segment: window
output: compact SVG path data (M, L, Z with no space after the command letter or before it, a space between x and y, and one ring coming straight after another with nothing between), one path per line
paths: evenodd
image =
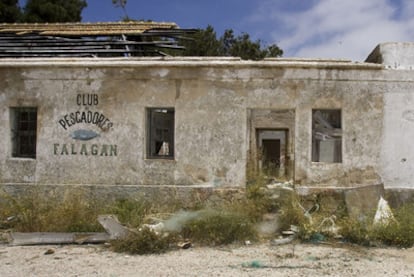
M37 118L37 108L30 107L18 108L10 108L11 119L12 149L12 157L36 158L36 140Z
M341 110L327 110L319 109L312 111L312 161L315 162L338 163L342 163L342 137L341 114Z
M147 111L147 135L147 158L157 158L174 159L174 109L170 108L149 108Z

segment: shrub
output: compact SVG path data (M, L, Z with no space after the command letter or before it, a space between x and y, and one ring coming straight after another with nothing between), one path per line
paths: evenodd
M85 192L80 189L67 190L63 195L53 192L46 193L36 188L30 188L25 193L18 196L13 196L4 192L0 193L0 217L5 218L15 217L15 220L11 221L4 227L14 229L15 231L26 232L90 232L103 230L97 220L98 215L102 209L102 205L95 200L86 197Z
M143 255L146 254L158 254L166 252L170 247L171 243L175 242L176 238L174 234L160 235L157 234L148 228L144 226L140 231L129 234L126 238L122 239L114 240L112 244L114 251L119 252L126 252L126 253Z
M239 242L247 240L254 240L256 237L256 232L249 218L244 215L235 213L220 211L210 210L204 212L197 218L191 220L185 224L182 230L183 236L199 243L207 245L218 245L229 244L235 242Z
M143 199L139 198L133 199L117 199L109 208L108 213L116 214L121 223L128 225L130 227L136 228L143 224L146 215L150 213L152 206L149 202Z
M371 237L374 239L382 242L388 245L394 245L402 247L410 247L414 245L414 204L409 204L401 207L401 208L394 210L394 214L395 220L390 221L388 224L380 224L372 226Z
M364 245L370 245L370 235L371 229L370 231L371 223L367 219L361 220L353 219L346 217L341 219L339 223L341 234L344 240L348 242L353 243Z
M284 198L281 205L280 212L280 218L279 216L280 224L280 228L283 230L289 229L291 225L297 226L301 229L304 229L306 224L310 221L305 217L304 212L301 206L299 197L295 194L293 194L285 199Z

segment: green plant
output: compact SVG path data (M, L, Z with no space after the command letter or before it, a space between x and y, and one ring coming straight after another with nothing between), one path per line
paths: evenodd
M266 186L269 182L269 179L262 173L255 172L253 171L249 171L248 176L248 180L246 188L246 193L245 198L237 202L232 203L231 209L247 215L251 220L256 222L261 220L263 215L264 214L279 211L282 202L272 199L271 194L267 191Z
M157 234L148 228L144 227L139 231L131 233L125 238L112 241L112 246L115 252L124 252L132 254L137 254L141 255L148 254L158 254L166 252L170 248L172 243L176 241L176 235L174 234L161 235Z
M0 213L1 218L15 218L3 227L11 228L16 231L25 232L84 232L101 231L102 228L97 221L97 217L101 210L102 206L98 201L86 197L86 192L80 189L70 189L61 194L51 191L47 193L34 186L20 195L14 196L4 192L0 193Z
M414 245L414 204L408 204L394 210L394 220L390 220L388 224L377 224L372 226L371 237L375 240L380 241L388 245L394 245L402 247L410 247Z
M187 222L182 229L183 236L199 243L207 245L218 245L229 244L235 242L239 242L247 240L254 240L257 234L250 219L244 215L230 212L212 210L208 210L200 214L200 216Z
M283 230L289 229L291 225L297 226L301 229L304 229L309 222L309 219L304 216L304 211L301 207L300 198L296 194L292 193L292 194L283 200L281 204L279 221L280 219L280 228Z
M343 217L345 218L340 219L339 223L340 229L340 233L345 241L358 244L365 245L369 245L370 243L371 222L367 219L363 219L359 220L347 217Z
M109 207L108 212L115 214L122 223L134 228L140 226L144 221L145 217L149 214L152 209L152 204L142 198L128 199L118 199Z

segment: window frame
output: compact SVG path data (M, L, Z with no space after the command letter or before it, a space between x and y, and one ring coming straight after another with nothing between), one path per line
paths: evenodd
M340 108L319 108L317 109L312 109L311 114L311 161L314 163L337 164L343 163L343 110ZM321 160L320 142L325 140L316 139L315 134L315 116L318 111L325 113L334 112L339 114L333 116L339 117L339 119L329 122L329 120L325 118L322 118L327 121L327 123L333 127L331 132L333 138L332 141L334 142L332 151L333 155L332 160L329 161L325 160ZM325 133L324 135L330 136Z
M175 109L172 107L150 107L146 109L146 129L147 133L146 137L147 141L146 146L146 159L154 159L175 160ZM163 151L167 151L167 154L158 154ZM159 125L157 129L157 124L165 124L164 126L160 126Z
M11 142L11 156L14 158L25 158L36 159L37 151L37 125L38 111L37 107L10 107L10 120Z

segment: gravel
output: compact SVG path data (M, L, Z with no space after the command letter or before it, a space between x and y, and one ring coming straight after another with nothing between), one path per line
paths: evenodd
M160 255L128 255L124 253L115 253L103 245L75 245L57 246L53 245L33 246L0 246L0 276L149 276L365 276L405 276L414 277L414 249L378 248L366 248L344 244L326 244L322 245L306 244L292 244L275 246L265 243L242 246L214 247L196 247L171 251Z

